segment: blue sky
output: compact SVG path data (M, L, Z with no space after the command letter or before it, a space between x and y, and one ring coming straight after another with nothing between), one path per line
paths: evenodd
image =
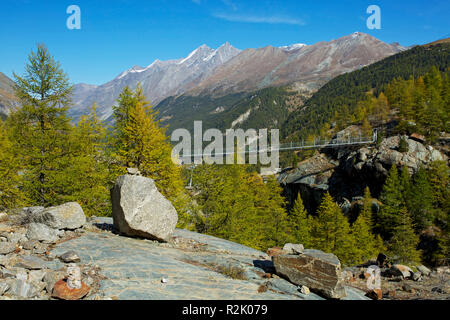
M328 41L358 31L368 33L385 42L399 42L403 45L424 44L450 35L450 0L431 0L423 1L409 0L385 1L277 0L135 0L0 0L0 71L9 76L14 72L22 73L30 50L35 49L37 43L44 42L68 74L72 83L102 84L114 78L121 72L135 65L147 66L157 59L165 60L184 57L197 47L203 44L216 48L227 41L239 49L262 47L268 45L279 46L297 43L313 44L320 41ZM78 5L81 10L81 30L69 30L66 26L67 15L66 10L69 5ZM369 15L365 12L369 5L378 5L381 10L381 30L369 30L365 24Z

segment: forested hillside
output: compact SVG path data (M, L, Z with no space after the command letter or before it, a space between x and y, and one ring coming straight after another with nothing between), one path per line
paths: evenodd
M353 72L339 76L327 83L307 101L302 109L291 116L282 127L282 137L288 140L294 140L312 133L319 133L323 126L331 121L336 112L343 113L343 117L355 113L358 101L364 100L367 92L372 91L377 96L395 78L407 79L411 76L415 77L422 76L430 70L432 66L436 66L440 71L447 71L450 66L450 43L446 42L431 46L417 46L409 50L387 58L381 61Z

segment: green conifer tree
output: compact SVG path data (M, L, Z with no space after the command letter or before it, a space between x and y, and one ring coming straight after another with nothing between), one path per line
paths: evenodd
M114 108L114 116L117 121L114 128L113 147L114 152L113 156L116 160L116 166L114 170L116 175L125 173L127 167L134 167L139 169L143 176L151 178L154 180L158 190L170 200L176 208L179 215L179 227L186 227L190 222L190 217L188 213L189 207L189 201L184 189L184 183L181 176L181 167L173 163L171 156L171 146L165 134L165 128L161 127L156 119L156 113L147 101L143 94L142 87L139 85L134 93L126 87L123 91L118 100L118 106Z
M381 250L379 241L373 234L371 230L372 228L372 199L369 188L366 187L363 200L363 206L361 211L357 219L353 224L351 230L353 236L356 242L355 255L355 260L359 263L367 262L370 259L376 256Z
M405 206L400 208L399 218L400 216L399 222L394 229L394 234L392 238L389 242L388 248L391 256L396 263L401 263L409 265L415 265L420 264L421 260L420 253L421 252L417 250L417 246L419 242L419 238L414 232L412 220Z
M62 201L61 196L66 192L60 187L65 185L67 179L65 172L70 162L72 155L68 150L67 143L72 127L66 114L68 107L70 103L72 88L69 84L67 76L44 45L38 45L36 52L31 52L28 63L25 68L25 73L22 77L14 74L16 85L16 96L20 99L21 108L11 114L8 120L13 133L14 141L24 168L24 191L33 204L46 206L58 204Z
M106 130L97 116L95 103L91 108L89 114L81 117L69 138L68 145L70 145L74 156L71 157L70 164L65 171L67 178L63 187L66 193L62 197L64 202L76 201L82 206L86 215L107 216L111 214L111 207L109 190L112 184L112 178L108 166L108 159L106 155Z
M382 206L376 217L376 232L380 234L383 238L388 240L392 237L394 229L399 223L399 215L398 215L400 208L404 205L404 201L397 169L395 165L391 167L381 193L380 198Z
M21 190L21 178L18 173L20 169L20 164L17 157L14 153L13 143L10 140L6 125L1 119L0 122L0 212L13 209L24 204L26 199L25 196Z
M314 224L312 233L313 237L313 247L323 251L333 253L340 259L343 264L350 265L357 263L357 259L355 259L355 251L356 245L354 237L350 232L350 226L348 220L343 214L340 208L334 201L330 194L327 192L323 198L321 204L318 209L317 219Z
M313 218L309 216L304 206L300 193L299 193L289 214L288 219L291 232L291 242L303 244L305 248L310 248L312 245L311 233L313 221L312 220Z
M433 194L427 175L426 170L421 166L414 176L413 183L411 187L410 195L409 200L407 203L407 207L413 220L414 224L418 230L422 230L427 227L432 225L434 221L433 198Z

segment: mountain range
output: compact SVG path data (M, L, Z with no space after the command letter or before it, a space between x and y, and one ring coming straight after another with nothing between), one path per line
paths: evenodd
M4 118L8 115L11 110L18 106L18 101L14 94L14 82L1 72L0 73L0 119Z
M180 121L186 120L186 114L194 118L205 114L216 115L228 110L241 99L248 99L247 95L265 88L290 85L293 90L306 95L316 91L327 82L337 76L360 68L407 49L397 44L387 44L367 34L357 32L328 42L321 42L311 45L301 43L280 47L267 46L263 48L239 50L227 42L215 50L203 44L186 57L167 61L156 60L147 67L135 66L121 73L117 77L102 85L78 84L74 85L73 104L69 111L69 116L75 120L87 113L91 105L96 102L98 106L97 111L101 119L108 122L112 121L112 108L124 87L129 86L132 90L140 83L147 98L158 109L162 122L172 127L181 125ZM7 115L9 111L16 103L12 89L12 81L0 73L0 113Z
M171 118L176 122L177 115L173 107L180 101L185 101L186 97L214 99L234 94L239 98L244 94L268 87L289 84L294 84L298 90L314 91L339 74L352 71L404 50L405 48L397 44L387 44L367 34L356 32L350 35L328 42L320 42L313 45L299 44L281 47L268 46L263 48L240 50L226 43L216 50L203 45L191 52L187 57L175 60L163 61L157 60L145 68L137 66L123 72L114 79L100 86L77 84L74 88L74 104L69 113L74 119L86 113L93 102L97 102L99 115L103 120L112 121L112 106L125 86L134 89L139 81L142 86L145 94L153 105L158 107L162 119L171 126ZM220 106L216 105L212 111Z

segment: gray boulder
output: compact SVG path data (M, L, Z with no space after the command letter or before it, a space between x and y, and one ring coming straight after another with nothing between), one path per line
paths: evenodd
M59 240L56 230L51 228L48 226L44 224L40 223L31 223L28 225L27 238L30 240L44 241L50 243L54 243Z
M318 292L329 298L340 299L346 297L346 293L341 272L341 265L339 259L333 254L325 253L319 250L307 249L302 254L296 255L279 255L271 257L277 274L287 279L291 282L299 286L306 286L313 291Z
M74 202L70 202L62 205L48 208L42 211L38 211L30 216L29 219L30 222L41 223L46 225L54 229L66 229L73 230L82 227L86 222L86 218L83 211L81 207L78 203Z
M135 236L163 241L167 241L175 229L178 219L177 213L171 202L164 197L157 189L153 180L141 176L125 175L118 178L111 192L112 206L112 213L114 226L122 233L129 236Z

